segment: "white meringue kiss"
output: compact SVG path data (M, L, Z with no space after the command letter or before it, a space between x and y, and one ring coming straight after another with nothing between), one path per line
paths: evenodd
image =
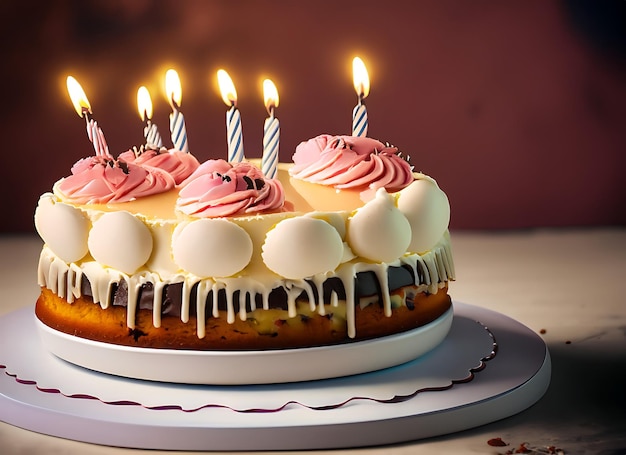
M302 216L282 220L271 230L267 234L262 249L262 258L269 269L281 276L288 279L301 279L334 270L341 262L343 255L343 242L337 230L330 224L323 220L316 218Z
M229 277L240 271L248 265L252 256L253 244L249 234L242 228L233 222L220 218L213 219L202 219L181 225L175 230L172 241L172 251L175 262L183 269L200 277Z
M412 238L409 247L409 252L421 253L429 250L437 244L448 227L450 219L450 206L447 196L438 186L434 179L417 173L417 179L408 187L399 192L398 207L404 214L411 224Z
M34 216L35 226L39 235L50 249L61 259L68 263L75 262L83 258L88 252L88 246L87 242L90 222L83 212L67 204L60 202L49 192L41 196Z
M404 255L411 240L411 227L408 220L400 210L395 206L393 197L388 194L383 187L376 191L376 197L358 210L348 221L348 242L354 253L361 257L377 262L392 262Z
M129 275L135 273L140 267L146 263L152 253L153 239L147 226L137 218L128 212L124 211L104 213L95 223L89 233L88 242L89 250L94 259L101 264L118 270Z

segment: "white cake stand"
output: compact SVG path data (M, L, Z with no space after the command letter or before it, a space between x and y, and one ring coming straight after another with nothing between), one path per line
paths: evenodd
M33 431L84 442L133 448L183 450L286 450L338 448L388 444L451 433L498 420L520 412L535 403L547 390L551 372L549 353L542 339L525 326L499 313L455 301L452 325L446 340L428 354L402 365L378 371L340 378L282 384L218 386L174 384L125 378L91 371L66 362L52 355L40 340L32 308L16 311L0 318L0 420Z

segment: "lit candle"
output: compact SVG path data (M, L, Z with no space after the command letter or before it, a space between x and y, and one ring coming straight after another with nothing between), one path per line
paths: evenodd
M226 114L227 139L228 147L228 162L240 162L244 160L244 154L242 130L242 126L240 113L237 107L237 93L231 78L225 70L221 69L217 71L218 82L223 102L230 107Z
M182 90L179 76L175 70L169 69L166 73L165 81L167 98L171 105L173 111L170 115L170 125L171 139L175 148L184 152L189 152L186 128L183 114L180 109L182 98Z
M264 101L269 117L264 121L264 127L262 165L262 171L267 178L275 178L277 173L277 169L279 157L279 150L280 128L279 122L275 115L275 110L279 104L279 99L276 87L271 80L267 79L263 81Z
M103 132L91 115L92 113L90 104L81 86L75 78L68 76L66 82L69 95L75 109L79 116L86 118L86 128L88 136L94 147L96 155L110 157L109 150Z
M162 140L156 124L152 123L153 107L149 91L145 86L141 86L138 90L137 95L137 103L139 114L142 120L146 122L146 126L144 128L144 136L146 140L146 148L159 149L162 147Z
M364 137L367 136L368 126L368 120L367 111L363 100L368 96L370 87L369 78L366 67L363 62L359 57L355 57L353 61L353 84L358 97L358 102L353 111L352 128L352 136Z

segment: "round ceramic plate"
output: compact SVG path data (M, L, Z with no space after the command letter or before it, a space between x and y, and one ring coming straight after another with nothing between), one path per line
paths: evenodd
M102 343L66 334L53 329L37 320L37 327L46 348L55 355L74 364L96 371L131 378L175 383L232 385L282 383L323 379L359 374L383 369L402 364L424 355L442 342L448 333L453 319L453 309L451 308L436 320L422 327L399 334L376 339L331 346L297 349L258 351L202 351L137 348Z

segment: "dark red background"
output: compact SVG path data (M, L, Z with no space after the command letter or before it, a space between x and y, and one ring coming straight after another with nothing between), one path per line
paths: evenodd
M359 54L367 64L373 86L367 100L371 136L394 144L410 155L415 168L434 176L451 198L453 229L499 229L558 226L626 225L626 100L624 31L626 2L445 0L413 1L386 0L246 1L101 0L95 1L3 2L0 8L2 16L2 151L1 207L3 232L33 232L32 215L37 199L80 158L94 153L81 120L72 109L64 84L69 73L82 83L114 155L142 142L142 125L135 107L136 90L141 84L150 87L155 105L155 119L167 143L169 106L161 91L165 69L175 67L181 76L190 149L201 162L209 158L226 158L225 107L216 89L215 72L221 66L230 72L238 91L247 157L261 156L262 123L266 115L262 100L261 79L272 77L280 92L281 159L287 162L298 142L322 133L349 134L352 109L356 101L351 79L351 58Z

